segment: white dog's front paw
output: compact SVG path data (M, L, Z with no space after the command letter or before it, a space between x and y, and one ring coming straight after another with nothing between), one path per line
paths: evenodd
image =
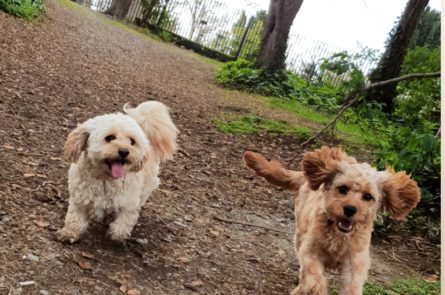
M126 239L130 237L132 228L128 229L127 227L121 225L121 224L114 222L110 224L109 229L107 235L113 240L118 242L122 242L126 240Z
M80 238L80 234L78 232L68 229L65 227L56 232L56 239L61 242L64 242L72 244L77 242Z

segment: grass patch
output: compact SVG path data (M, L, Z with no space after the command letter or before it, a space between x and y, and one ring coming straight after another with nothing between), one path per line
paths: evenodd
M216 119L213 122L216 128L222 132L229 133L237 135L242 134L257 134L263 132L274 134L290 134L295 135L302 139L307 139L310 135L310 130L304 127L294 126L289 125L287 122L268 119L252 114L240 116L232 115L226 115L225 117Z
M440 295L440 281L427 281L419 279L404 279L402 280L396 280L392 282L387 286L369 282L365 284L363 291L363 295ZM336 295L340 295L337 287L331 287L329 294Z
M45 12L44 6L41 0L0 0L0 10L12 15L18 17L22 18L26 20L31 20L36 19L41 16L41 14Z
M277 108L285 110L291 112L295 114L302 119L320 124L320 128L334 118L334 115L328 115L310 108L299 102L294 100L285 99L281 98L271 97L266 99L272 108ZM340 120L336 124L337 129L341 132L337 137L345 141L355 144L365 145L374 143L373 136L370 132L361 130L356 124L347 123Z

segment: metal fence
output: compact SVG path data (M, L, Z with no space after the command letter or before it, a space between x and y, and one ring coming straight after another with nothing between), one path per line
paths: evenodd
M175 35L201 47L221 54L230 59L236 59L240 57L253 60L259 51L262 38L264 24L266 17L266 11L260 11L254 14L250 14L244 10L234 9L221 0L159 0L155 6L144 5L142 1L151 2L146 0L133 0L126 16L126 20L144 26L150 26ZM339 76L334 74L325 73L324 77L320 77L320 66L322 61L339 52L347 52L345 49L297 34L289 36L286 63L288 70L300 75L309 81L316 79L328 80L332 84L337 84L341 81L349 79L348 75ZM84 0L86 5L95 10L104 11L111 5L111 0ZM364 60L357 63L365 74L375 66L375 62Z

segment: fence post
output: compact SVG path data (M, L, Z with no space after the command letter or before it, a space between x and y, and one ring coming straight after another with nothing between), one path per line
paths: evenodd
M238 48L237 52L235 56L235 59L238 59L240 55L246 41L247 37L247 35L253 23L254 17L252 16L250 17L245 30L241 39L240 44Z

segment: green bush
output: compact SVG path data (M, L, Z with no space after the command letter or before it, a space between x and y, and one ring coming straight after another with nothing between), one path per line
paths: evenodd
M421 130L413 130L412 128L395 125L388 127L388 135L391 140L377 152L377 166L382 169L387 165L393 166L397 171L402 170L410 174L417 182L421 188L422 196L420 204L417 206L420 214L439 217L440 209L440 140L433 133L434 125L426 123Z
M309 83L297 75L287 72L282 72L272 75L267 73L261 69L257 69L253 67L253 62L241 59L235 61L226 63L217 75L217 81L224 86L237 89L245 90L267 96L272 96L276 97L294 99L314 108L327 112L334 112L338 109L342 96L340 90L330 86L317 86Z
M39 17L44 10L44 6L41 0L0 0L0 10L1 10L9 14L29 20Z
M420 125L424 120L439 123L440 117L440 78L429 78L427 79L417 79L400 82L397 88L398 94L395 115L409 125L414 127ZM436 72L440 71L440 48L430 49L426 47L418 47L409 50L404 60L402 67L401 75L405 75L413 73L417 73Z

